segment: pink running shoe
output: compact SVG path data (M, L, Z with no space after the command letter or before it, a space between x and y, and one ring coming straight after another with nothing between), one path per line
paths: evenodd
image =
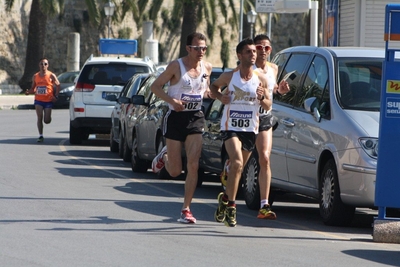
M157 156L153 159L152 164L152 169L154 173L158 173L164 166L165 164L163 158L163 157L167 152L167 148L168 147L164 146Z
M188 224L194 224L196 223L196 219L193 216L193 215L190 210L183 210L182 209L181 214L180 218L176 221L183 223Z

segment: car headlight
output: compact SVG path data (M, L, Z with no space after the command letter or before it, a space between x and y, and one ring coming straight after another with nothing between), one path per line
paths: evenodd
M73 91L75 87L74 86L71 86L67 87L59 91L61 92L58 93L66 93L70 91Z
M377 159L378 155L378 138L360 138L359 141L364 151L371 157Z

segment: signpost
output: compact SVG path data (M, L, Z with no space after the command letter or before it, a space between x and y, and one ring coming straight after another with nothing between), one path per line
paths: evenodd
M373 237L375 242L400 243L400 218L386 218L386 208L400 208L400 197L399 193L400 185L400 177L398 164L397 160L399 156L400 145L400 62L396 57L400 50L395 48L393 44L400 41L400 4L389 4L386 6L384 39L386 43L385 52L385 60L383 64L382 78L379 135L379 148L377 164L376 184L375 193L375 204L378 208L378 217L374 222L374 232Z
M311 22L310 45L314 46L318 46L318 38L317 40L318 32L318 1L304 0L256 0L256 13L269 13L268 18L268 36L271 38L272 13L302 13L311 10Z

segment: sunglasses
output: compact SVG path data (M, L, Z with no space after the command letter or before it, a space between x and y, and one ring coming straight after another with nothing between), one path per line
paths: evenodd
M40 63L40 65L45 66L49 65L47 64L49 63Z
M205 52L207 50L207 46L195 46L189 45L189 47L194 49L194 50L198 52L201 51Z
M268 51L271 49L271 46L267 45L265 46L261 45L257 45L255 46L257 50L261 50Z

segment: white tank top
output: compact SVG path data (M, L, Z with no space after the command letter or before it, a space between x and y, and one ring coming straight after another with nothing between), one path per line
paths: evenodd
M265 73L258 68L257 67L256 65L253 65L253 69L260 72L264 74L267 80L267 81L269 96L272 104L273 97L273 91L277 83L276 78L274 72L274 70L268 62L267 64L267 73ZM260 106L260 112L259 110L260 116L264 116L270 113L272 109L272 105L271 104L271 108L267 111Z
M181 58L179 58L178 61L180 68L181 77L177 84L169 86L168 91L168 95L174 99L178 99L186 103L184 111L196 111L201 110L204 92L206 91L208 83L207 78L203 78L207 75L203 61L200 62L201 66L201 74L197 77L191 77L187 71L183 63ZM170 110L173 110L173 106L168 103Z
M260 81L258 77L257 72L253 71L252 77L248 82L241 79L239 69L233 73L232 78L228 86L229 94L231 96L231 100L230 104L225 105L224 108L221 120L221 130L226 131L228 130L242 132L253 132L258 134L259 122L259 110L260 106L259 99L258 101L256 91Z

